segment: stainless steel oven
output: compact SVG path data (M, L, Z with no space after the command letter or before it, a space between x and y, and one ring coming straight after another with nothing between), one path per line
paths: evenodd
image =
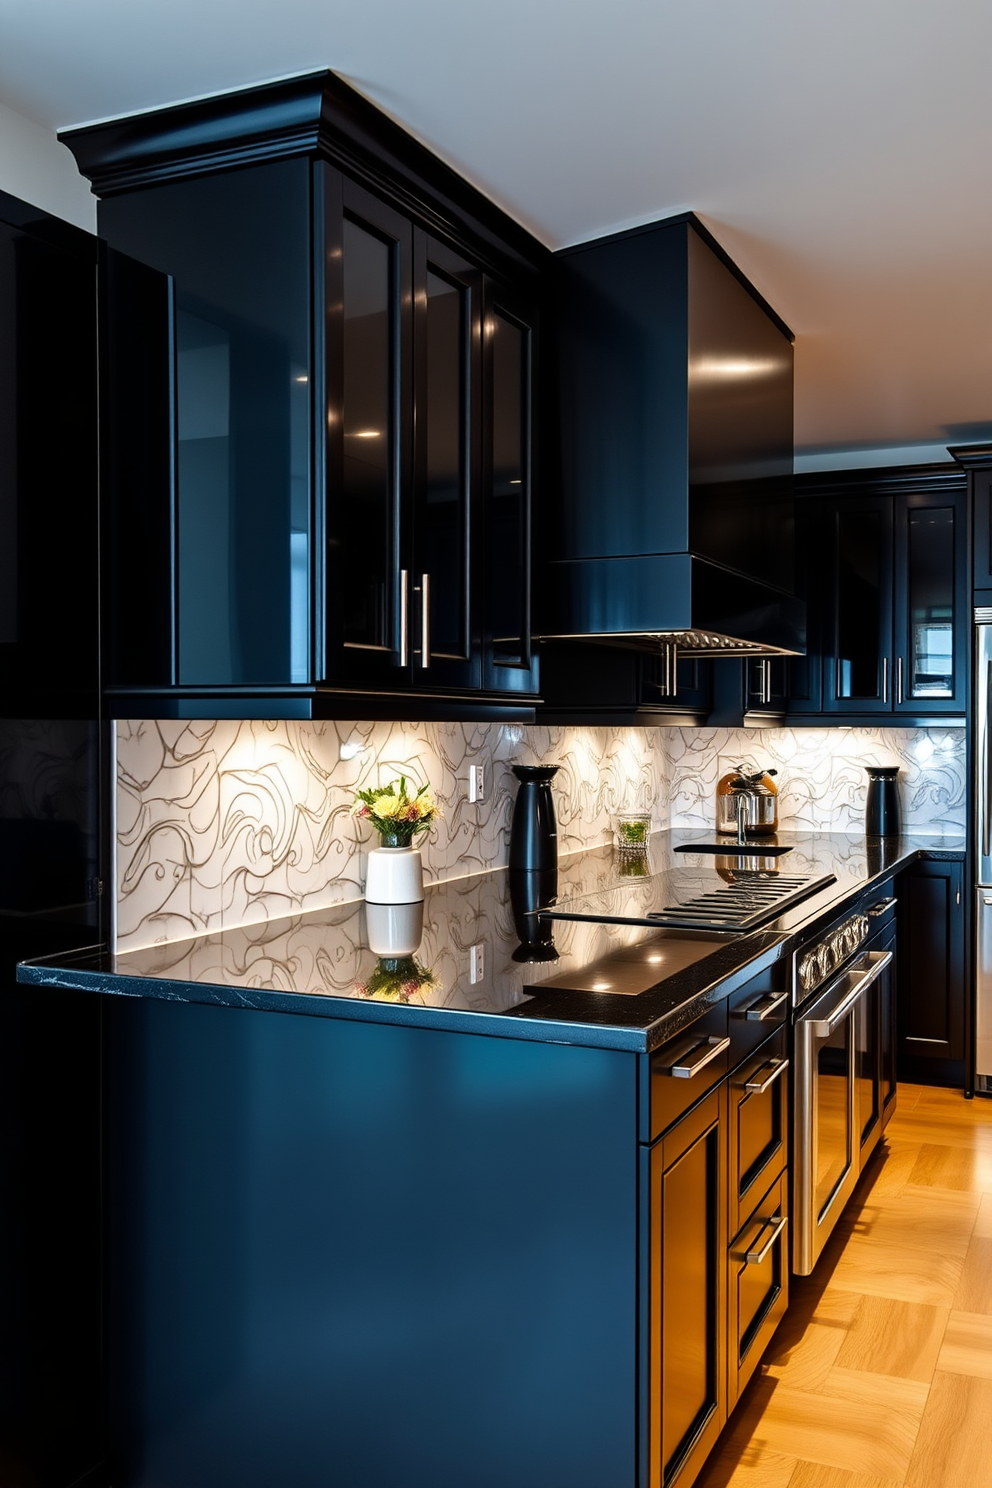
M794 1043L793 1270L800 1275L809 1275L858 1180L863 1165L880 1138L882 1099L881 1025L879 991L894 957L891 949L870 949L880 919L887 923L894 912L895 900L887 899L836 924L814 942L801 947L794 958Z

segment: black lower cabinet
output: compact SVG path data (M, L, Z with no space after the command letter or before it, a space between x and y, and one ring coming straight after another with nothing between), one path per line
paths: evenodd
M741 1392L754 1372L767 1345L785 1313L788 1304L789 1254L788 1225L788 1173L783 1171L763 1197L729 1248L728 1287L728 1412L736 1404Z
M727 1156L727 1090L723 1081L650 1148L650 1237L648 1287L649 1332L648 1459L650 1488L676 1483L687 1486L694 1480L727 1419L726 1344Z
M964 888L964 866L962 862L922 860L905 870L899 880L897 1031L898 1078L902 1080L961 1087L964 1083L965 1033L966 914Z
M295 1016L113 996L105 1004L108 1099L110 1439L113 1488L331 1488L382 1488L399 1483L436 1488L631 1488L636 1483L638 1221L635 1054L332 1017Z

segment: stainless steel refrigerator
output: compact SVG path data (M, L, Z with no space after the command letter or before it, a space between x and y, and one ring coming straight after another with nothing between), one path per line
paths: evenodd
M976 626L974 708L974 742L976 823L975 861L976 865L976 1042L976 1091L992 1095L992 607L975 610Z

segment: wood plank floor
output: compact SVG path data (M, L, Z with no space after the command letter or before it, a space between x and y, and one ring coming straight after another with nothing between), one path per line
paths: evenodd
M992 1099L965 1100L956 1091L903 1085L883 1149L877 1154L812 1276L795 1280L790 1309L700 1478L696 1488L992 1488Z

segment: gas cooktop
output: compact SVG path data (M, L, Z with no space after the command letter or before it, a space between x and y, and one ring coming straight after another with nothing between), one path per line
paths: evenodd
M720 870L706 866L667 871L620 884L614 883L593 893L562 901L540 911L542 919L593 921L739 933L755 929L836 880L833 873L797 874L770 869L727 868Z

